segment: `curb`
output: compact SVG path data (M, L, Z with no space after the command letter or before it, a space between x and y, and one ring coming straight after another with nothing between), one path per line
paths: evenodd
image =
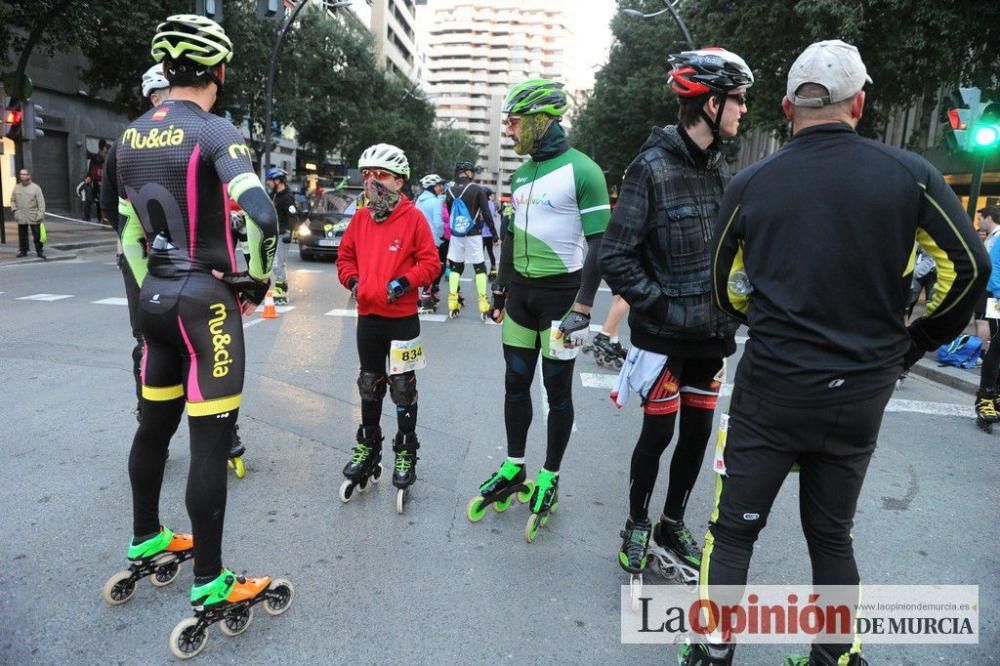
M974 396L980 387L977 380L971 376L967 379L961 376L957 376L927 361L921 360L911 367L910 372L914 374Z
M54 244L49 247L62 251L88 249L102 248L106 247L111 248L116 247L117 240L106 240L86 241Z
M47 257L47 261L37 257L29 258L13 258L9 260L0 259L0 267L14 266L27 264L42 263L50 263L58 261L63 261L77 259L77 252L60 252L57 254Z

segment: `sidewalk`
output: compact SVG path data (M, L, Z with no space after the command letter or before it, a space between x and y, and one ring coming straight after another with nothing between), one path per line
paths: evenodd
M88 248L114 248L118 237L110 227L94 222L85 222L68 215L57 213L46 213L45 222L48 240L44 248L45 255L51 261L66 260L76 258L78 250ZM34 255L34 245L29 233L29 256L17 259L18 245L18 233L17 224L10 220L5 221L6 244L0 244L0 265L11 263L27 263L43 261ZM4 212L9 215L9 211Z
M965 369L949 366L939 366L937 362L936 351L928 354L911 368L911 373L964 392L973 395L978 391L980 379L980 371L979 367Z

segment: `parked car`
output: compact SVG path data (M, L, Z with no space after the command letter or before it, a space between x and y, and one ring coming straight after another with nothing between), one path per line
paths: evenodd
M320 201L314 204L310 213L304 222L300 224L296 231L300 257L304 260L309 261L321 256L336 258L342 237L356 207L355 203L362 190L341 190L325 193Z

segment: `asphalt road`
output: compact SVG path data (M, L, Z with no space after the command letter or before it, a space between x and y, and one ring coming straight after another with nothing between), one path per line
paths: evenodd
M391 482L344 505L336 496L361 411L356 389L355 318L326 314L349 306L331 263L302 263L294 252L290 259L293 308L276 321L247 320L248 375L240 418L248 469L245 480L231 478L224 555L226 565L238 571L291 578L298 594L291 611L277 618L260 612L246 634L230 640L214 629L200 660L207 663L675 663L673 647L622 645L619 630L619 585L627 581L615 558L626 510L627 465L641 420L635 402L618 411L609 400L603 371L586 355L576 362L576 429L562 470L560 510L532 546L522 539L528 513L522 505L473 525L464 517L467 502L504 457L500 327L483 324L471 310L455 321L423 323L423 337L430 365L419 373L421 461L406 514L396 515ZM111 256L102 250L65 262L0 267L0 391L4 429L0 447L0 664L171 663L166 640L172 627L188 614L189 567L166 589L142 583L134 599L122 607L106 607L99 595L104 580L125 565L124 552L130 536L130 495L125 461L135 428L127 309L101 301L125 296ZM998 546L998 439L975 429L968 396L914 377L900 390L886 419L862 496L854 536L864 582L980 585L982 641L978 646L868 646L866 655L873 664L997 664ZM750 580L762 583L809 582L807 549L799 527L797 479L789 477L755 551ZM161 499L161 518L175 529L188 529L183 494L189 457L187 432L183 425L173 442ZM715 485L707 462L687 511L695 534L704 534ZM542 462L544 442L539 384L535 382L535 424L529 436L528 463L533 476ZM742 647L737 653L740 664L779 664L786 646ZM669 457L665 455L654 505L662 501ZM392 435L393 407L387 398L383 424ZM603 318L610 296L600 293L595 321ZM39 293L68 298L20 300Z

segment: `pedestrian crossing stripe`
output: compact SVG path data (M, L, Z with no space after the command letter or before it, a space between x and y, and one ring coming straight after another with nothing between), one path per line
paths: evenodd
M971 418L975 417L974 411L967 405L963 404L934 402L898 399L890 399L885 411L889 413L916 413L933 415L966 417ZM579 375L584 388L604 389L610 392L618 385L618 374L594 373L581 372ZM727 383L722 386L720 394L723 398L732 394L733 385Z
M17 300L35 301L52 302L74 297L73 295L41 293L18 298Z
M325 316L357 318L358 314L356 309L349 309L337 308L325 313ZM419 317L420 321L440 323L448 321L448 316L441 314L421 314Z
M127 306L128 302L127 298L117 297L112 297L91 302L94 304L106 305L123 306Z

